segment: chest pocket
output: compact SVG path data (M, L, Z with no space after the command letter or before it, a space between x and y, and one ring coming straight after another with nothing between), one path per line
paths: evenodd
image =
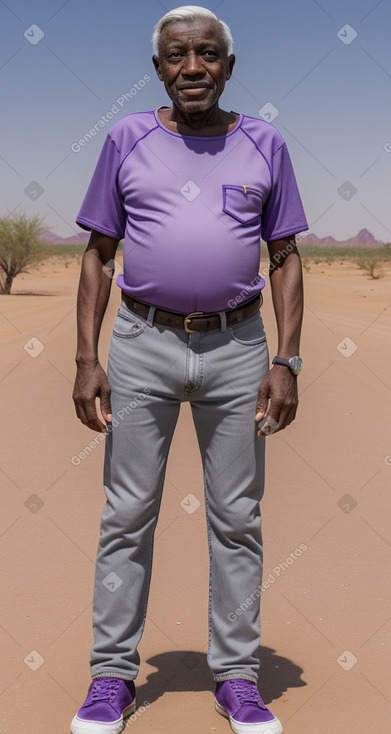
M222 185L223 195L223 211L231 216L242 224L250 224L260 218L262 210L262 196L260 192L255 189L244 186L236 185Z

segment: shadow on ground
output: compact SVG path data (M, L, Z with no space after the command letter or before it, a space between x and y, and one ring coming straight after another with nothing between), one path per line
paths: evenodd
M205 654L193 651L176 651L159 654L148 659L147 663L158 670L149 674L146 683L137 687L137 698L140 706L144 702L152 703L162 696L165 692L206 691L214 692L214 681L207 663L207 659ZM278 655L274 649L267 647L259 648L260 668L259 686L262 697L266 704L279 698L289 688L301 687L308 684L300 678L304 670L287 658Z
M12 293L7 295L18 296L55 296L59 294L56 292L43 292L23 291L24 292L13 291Z

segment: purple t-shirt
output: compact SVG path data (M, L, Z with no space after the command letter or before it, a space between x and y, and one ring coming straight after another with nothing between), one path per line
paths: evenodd
M292 235L308 228L286 144L277 130L266 121L242 115L234 129L226 135L215 137L184 136L167 129L160 120L157 110L129 114L117 122L107 136L88 190L76 221L83 228L96 230L111 237L124 240L124 272L117 279L117 284L127 293L144 302L181 312L226 310L245 300L253 298L266 283L258 274L260 258L260 237L268 241Z

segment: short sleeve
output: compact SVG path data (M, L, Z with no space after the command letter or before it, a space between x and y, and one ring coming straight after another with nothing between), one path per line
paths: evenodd
M77 224L83 228L89 230L93 229L116 239L123 239L125 230L126 216L118 186L117 176L120 165L120 152L110 134L107 136L89 186L87 192L76 220Z
M262 238L266 241L276 240L308 229L308 227L290 157L285 143L283 143L274 154L272 160L272 182L270 194L263 208L262 217Z

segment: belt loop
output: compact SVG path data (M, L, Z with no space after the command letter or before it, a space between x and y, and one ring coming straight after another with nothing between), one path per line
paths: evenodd
M152 327L153 325L156 308L156 307L151 305L149 309L147 320L146 322L148 326Z
M221 311L219 312L220 318L220 328L221 332L225 332L227 329L227 318L226 313L225 311Z

